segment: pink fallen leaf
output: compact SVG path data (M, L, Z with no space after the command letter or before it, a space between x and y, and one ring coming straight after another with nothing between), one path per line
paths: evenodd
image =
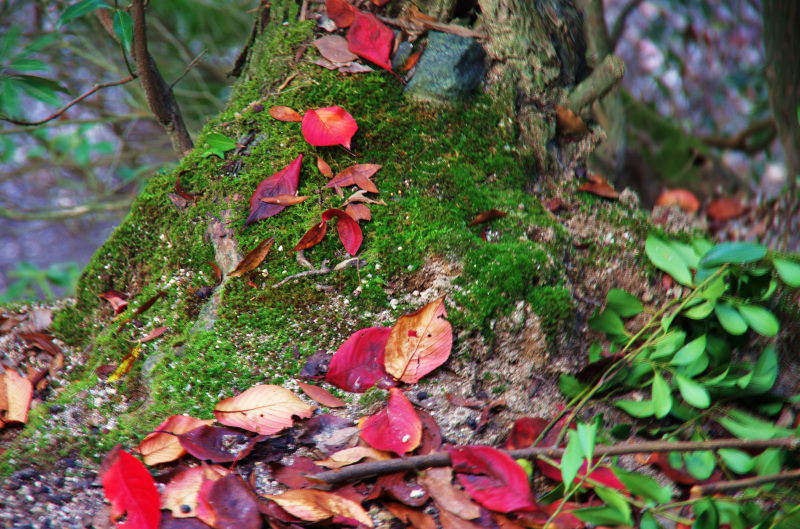
M161 516L160 511L160 498L154 480L142 463L130 454L122 450L119 445L108 453L102 465L101 478L105 496L111 504L111 516L119 529L158 529Z
M196 516L197 498L201 485L208 480L216 481L231 472L224 467L217 465L207 465L203 462L203 466L192 467L178 474L168 482L161 494L161 509L170 510L175 518L187 518Z
M384 362L387 373L399 380L408 383L416 383L423 377L444 363L449 357L452 347L452 326L446 319L444 297L432 302L413 313L401 316L393 327L387 342Z
M332 178L333 174L332 170L327 162L321 157L317 157L317 166L319 171L327 178Z
M350 51L389 71L393 71L390 57L394 42L394 33L373 14L360 11L356 16L347 34L347 39Z
M390 451L402 456L419 446L422 434L422 424L413 406L399 388L391 388L387 407L375 414L364 419L360 424L361 432L361 438L371 446L379 450Z
M301 130L304 138L309 144L316 146L324 146L341 145L350 150L351 145L351 139L358 129L357 123L349 113L339 106L333 106L312 110L307 110L303 118Z
M313 407L306 404L292 392L284 388L273 385L257 385L236 396L224 399L217 404L214 410L215 416L220 423L265 435L272 435L294 424L293 416L304 418L310 417L313 412Z
M325 379L332 384L346 391L361 393L372 387L379 380L387 376L384 366L384 351L391 329L387 327L374 327L360 330L351 335L332 357Z
M301 154L293 161L288 165L270 177L262 181L257 187L250 199L250 212L247 220L245 224L249 225L258 220L270 217L279 213L285 209L285 206L265 203L262 199L281 195L295 195L299 182L299 176L303 155Z

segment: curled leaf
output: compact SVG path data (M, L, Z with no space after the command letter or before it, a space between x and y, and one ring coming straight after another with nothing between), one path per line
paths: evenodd
M341 187L355 185L366 191L375 193L379 192L372 181L370 179L382 166L378 164L355 164L342 171L325 185L330 188L337 186Z
M555 105L557 131L559 135L580 136L585 134L588 132L588 128L583 120L574 112L568 108Z
M31 402L33 395L33 387L31 382L27 378L20 376L14 369L6 368L0 374L0 428L6 424L11 423L26 423Z
M368 221L372 220L371 213L370 209L366 205L359 203L352 203L347 205L345 212L353 218L354 220L359 221L363 220Z
M264 202L270 204L277 204L283 206L290 206L295 205L301 203L311 197L308 196L286 195L279 195L274 197L267 197L260 199Z
M496 209L490 209L492 210L485 211L477 215L468 225L471 226L489 222L507 216L507 213Z
M357 446L355 447L347 448L331 454L327 460L316 461L316 464L327 468L334 469L339 468L353 464L365 459L372 461L384 460L391 459L392 455L387 452L364 446Z
M685 189L672 189L663 191L658 197L655 202L655 206L670 206L675 205L685 212L690 213L696 212L700 207L700 202L693 193Z
M361 229L356 221L344 211L337 209L329 209L322 213L322 219L325 223L332 218L337 216L337 232L342 243L348 253L354 256L358 251L363 240L363 237Z
M328 178L332 178L333 174L332 170L325 160L320 157L317 157L317 165L318 169L324 176Z
M125 310L128 304L128 295L124 293L114 290L109 290L98 295L98 297L104 299L110 303L115 314L119 314Z
M589 173L587 177L589 181L585 183L578 188L579 191L584 191L601 197L615 200L619 198L619 194L603 176L595 173Z

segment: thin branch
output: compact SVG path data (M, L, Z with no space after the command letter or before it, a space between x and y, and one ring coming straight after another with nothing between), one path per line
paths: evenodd
M614 55L607 55L599 65L593 71L589 76L577 85L567 98L566 106L575 112L579 112L584 107L601 98L623 78L625 71L625 65L623 60Z
M611 51L615 50L616 46L621 38L624 32L627 19L639 6L643 0L631 0L621 10L611 29L609 38Z
M331 272L331 268L327 266L328 260L323 260L319 269L313 269L304 271L287 277L282 280L274 285L273 284L273 288L277 288L283 285L292 280L315 275L323 275L327 274Z
M132 81L137 77L130 76L120 80L106 83L97 84L89 90L74 99L61 108L50 115L40 120L34 121L29 121L17 120L7 116L0 115L0 120L9 122L16 125L25 126L38 126L58 118L73 106L102 89L122 85Z
M40 220L45 221L55 221L78 217L91 213L117 211L127 209L132 202L132 198L125 198L120 200L87 204L56 210L22 211L15 210L8 208L0 207L0 218L5 218L13 220L26 221Z
M469 38L488 39L487 34L476 32L466 27L454 24L448 24L415 18L413 22L406 19L377 16L380 20L386 23L406 30L418 32L426 30L432 30L456 35Z
M9 135L22 133L26 134L33 130L41 128L75 125L111 123L126 121L133 121L143 119L153 119L152 115L148 113L133 113L124 115L82 119L67 120L59 120L57 123L49 122L38 125L25 126L17 128L0 129L0 135Z
M735 480L717 482L704 485L695 485L690 492L691 498L727 492L774 482L800 479L800 469L795 469L789 471L773 474L746 478Z
M173 89L192 69L200 60L204 57L208 50L204 48L198 55L194 57L181 74L169 85L170 89Z
M767 118L751 124L741 131L733 136L728 137L711 135L705 136L699 136L698 139L708 146L716 148L742 151L747 154L754 154L767 148L773 142L777 135L777 129L773 118ZM749 142L750 138L759 134L765 135L757 141Z
M783 438L762 440L724 439L705 441L674 442L660 441L629 443L607 446L597 446L593 454L597 457L640 453L663 452L682 452L730 448L751 449L777 447L796 451L800 446L800 438ZM433 454L355 464L337 470L327 471L309 477L332 485L397 472L415 471L427 468L448 466L452 463L448 452L438 452ZM532 459L542 456L557 458L562 456L565 449L557 447L532 447L523 449L504 451L514 459Z

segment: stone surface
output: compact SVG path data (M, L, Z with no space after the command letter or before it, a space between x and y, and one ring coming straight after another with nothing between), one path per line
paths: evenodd
M430 32L428 45L419 62L414 76L407 85L405 90L408 97L425 101L444 102L466 98L473 94L485 75L486 69L486 53L480 44L473 39L439 32Z

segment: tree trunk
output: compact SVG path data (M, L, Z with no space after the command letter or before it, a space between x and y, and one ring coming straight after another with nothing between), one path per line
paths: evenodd
M299 21L296 2L275 0L264 28L253 41L228 107L209 122L175 172L155 175L132 207L130 214L93 258L80 279L76 302L56 315L54 334L82 358L72 383L57 398L74 417L98 416L100 436L76 436L60 425L68 419L40 408L4 460L42 462L42 454L79 452L92 457L120 441L130 447L167 416L183 412L207 419L215 402L260 382L289 385L317 350L333 351L359 328L386 325L440 296L447 296L447 309L458 339L449 362L419 384L452 442L491 440L504 433L508 421L523 414L550 414L558 399L557 376L582 364L586 345L586 319L613 286L659 302L641 263L639 242L650 227L645 216L629 205L575 192L574 173L604 134L594 126L581 139L556 137L555 109L586 75L579 13L569 0L482 0L480 23L492 62L485 93L470 101L439 107L407 101L397 79L383 72L348 76L312 65L314 23ZM317 155L338 172L355 163L382 164L374 180L386 205L370 205L373 220L362 224L364 241L357 261L346 255L332 230L319 245L301 255L291 251L306 230L319 221L321 211L343 205L316 167ZM360 126L350 152L338 147L312 147L301 138L299 124L276 121L266 111L275 104L299 110L339 105L352 114ZM259 182L283 168L304 153L299 193L313 198L246 227L248 199ZM443 398L447 392L465 396L488 395L505 398L507 407L486 431L474 431L472 419ZM271 236L276 244L258 271L246 277L228 276L242 256ZM224 160L206 153L205 139L212 133L222 134L240 143ZM111 289L129 293L130 306L118 319L98 295ZM110 393L99 373L120 365L126 357L135 361ZM471 226L470 219L491 208L509 214L489 224ZM558 197L567 207L556 215L544 208L539 199ZM151 329L169 326L162 338L137 344ZM184 190L198 197L193 201L174 194L177 175ZM211 262L226 275L217 286Z

